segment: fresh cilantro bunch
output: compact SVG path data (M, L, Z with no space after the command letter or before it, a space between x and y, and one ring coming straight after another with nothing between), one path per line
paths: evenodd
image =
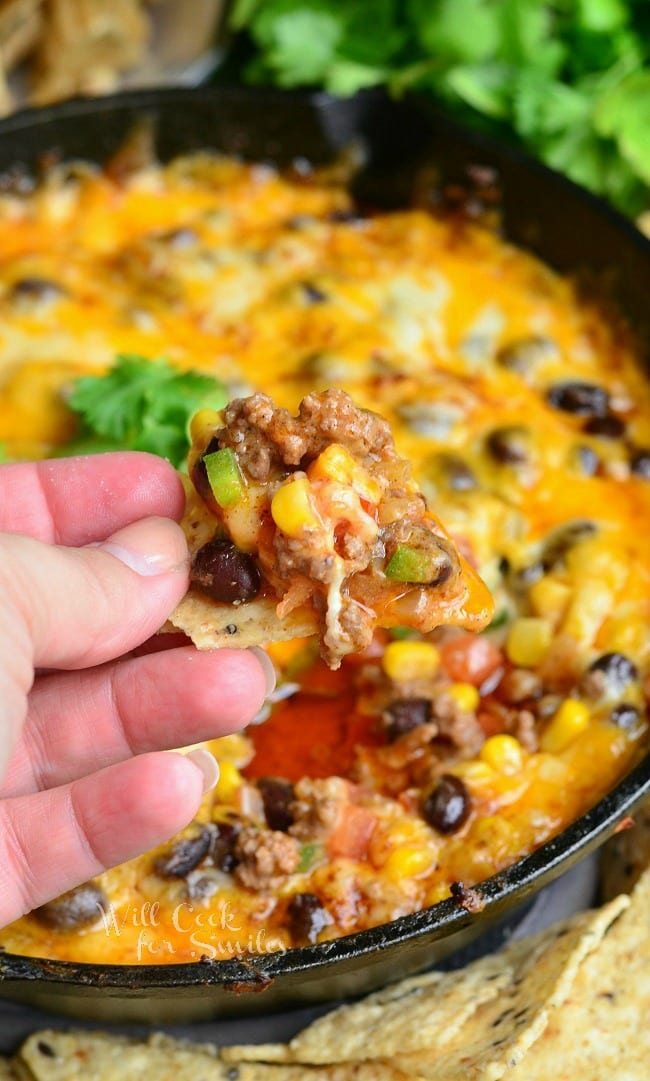
M650 202L650 0L280 0L236 0L231 16L234 28L248 31L255 53L244 74L248 80L287 87L320 86L336 94L348 95L361 88L383 84L395 93L411 90L432 92L465 119L518 139L546 163L607 198L625 212L636 213Z
M61 454L82 454L124 449L147 451L168 459L178 468L184 463L189 446L188 421L199 408L221 409L228 401L225 386L211 376L194 371L178 371L162 359L151 360L137 355L119 355L113 367L104 375L82 377L76 380L68 404L79 417L79 426L75 438L61 449Z

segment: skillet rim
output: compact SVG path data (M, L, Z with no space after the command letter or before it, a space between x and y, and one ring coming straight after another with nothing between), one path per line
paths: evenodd
M9 953L0 948L0 984L45 983L63 989L109 990L147 995L160 991L221 985L227 989L286 976L368 957L380 950L423 939L433 943L473 924L487 914L494 916L541 888L602 843L650 790L650 751L608 794L562 832L513 865L473 887L485 903L481 913L468 913L451 898L394 921L327 942L273 953L253 955L246 959L210 960L159 965L110 964L53 960ZM263 100L265 108L292 101L320 111L341 106L341 100L323 92L284 91L234 86L127 91L97 99L79 98L39 109L24 109L0 121L0 141L72 118L97 117L122 108L161 109L180 102L213 104L219 100ZM572 191L575 197L613 227L650 264L650 241L628 220L606 202L529 156L525 151L480 132L468 130L432 104L417 102L415 107L432 116L437 127L463 141L471 152L483 152L523 167L557 189ZM373 90L358 93L349 103L380 103L387 97Z

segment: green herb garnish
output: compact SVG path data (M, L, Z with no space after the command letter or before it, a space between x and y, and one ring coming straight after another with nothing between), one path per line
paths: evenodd
M227 392L222 383L208 375L194 371L180 371L162 359L150 359L135 355L120 355L111 369L103 375L82 377L75 381L69 402L70 408L80 417L77 435L59 451L64 455L94 453L124 449L147 451L168 459L178 468L183 464L189 447L188 420L197 410L204 407L219 409L227 403Z
M384 84L397 95L409 90L430 91L465 120L520 140L546 163L608 198L622 210L634 214L648 202L650 181L650 3L639 0L344 0L236 0L230 17L233 28L247 31L255 53L243 73L250 82L274 83L282 87L321 86L336 94L350 94L364 87Z

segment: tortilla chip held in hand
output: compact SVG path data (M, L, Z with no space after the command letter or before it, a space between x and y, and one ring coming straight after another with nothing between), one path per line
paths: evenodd
M187 633L201 650L227 645L244 647L318 633L322 657L334 669L345 655L366 648L376 627L406 626L425 633L443 624L479 631L488 624L494 610L487 588L431 514L411 474L410 464L398 456L388 423L377 414L357 407L344 391L330 390L303 398L296 418L262 393L231 401L222 414L197 414L192 423L193 444L189 456L190 487L183 524L191 551L191 589L170 617L174 627Z

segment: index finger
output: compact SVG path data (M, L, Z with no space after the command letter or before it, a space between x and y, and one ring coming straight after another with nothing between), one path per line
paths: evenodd
M24 534L45 542L69 546L82 546L105 538L122 527L142 518L154 516L179 519L183 512L184 496L181 481L173 467L161 458L143 452L117 452L90 456L0 466L0 531Z

